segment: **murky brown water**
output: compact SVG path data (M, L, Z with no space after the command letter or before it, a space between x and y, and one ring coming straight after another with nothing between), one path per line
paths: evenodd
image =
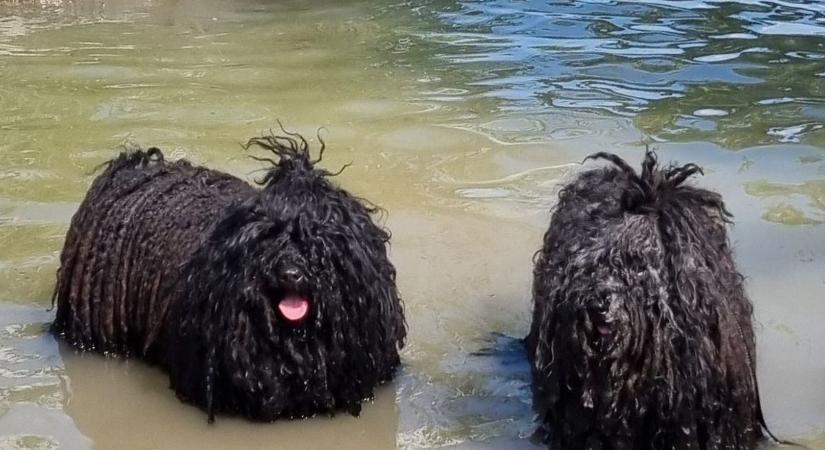
M580 167L577 162L594 150L612 150L638 161L645 139L654 141L662 159L698 162L709 173L700 181L722 192L736 217L733 240L756 310L760 383L768 422L777 434L825 450L825 191L825 78L825 9L817 2L742 1L636 2L570 2L547 9L547 2L516 8L504 3L430 1L411 6L374 1L317 2L142 1L0 2L0 448L135 449L223 448L534 448L525 440L533 430L528 368L516 340L528 330L531 257L539 245L559 183ZM223 417L209 427L203 412L177 402L162 373L141 363L75 354L44 332L53 315L48 309L59 250L69 221L99 165L125 144L158 145L174 157L183 157L251 179L258 165L247 158L238 143L272 126L276 118L310 136L320 127L330 149L323 164L332 170L352 161L338 181L354 192L384 206L410 329L403 370L356 419L346 416L262 425Z

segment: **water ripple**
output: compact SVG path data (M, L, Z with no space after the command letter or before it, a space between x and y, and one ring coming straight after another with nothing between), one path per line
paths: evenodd
M505 1L465 0L449 11L432 10L438 24L435 29L416 37L436 47L436 58L463 73L462 77L443 77L448 89L474 88L470 92L442 99L450 102L479 97L494 97L506 104L545 106L568 110L601 111L637 119L637 127L659 139L710 139L731 146L800 141L825 142L825 130L809 124L822 121L810 110L797 111L797 117L790 117L788 107L808 98L821 98L821 86L813 82L825 72L825 26L822 3L813 1L724 0L678 0L542 2L529 0L516 7ZM697 114L693 112L722 111L726 114ZM786 102L771 102L780 98L792 99Z

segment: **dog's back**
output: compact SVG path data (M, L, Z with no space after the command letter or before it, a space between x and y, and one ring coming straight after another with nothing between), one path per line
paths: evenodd
M640 175L615 155L594 155L615 162L612 166L584 172L562 190L534 270L534 317L527 343L534 374L534 404L553 448L580 449L753 448L761 433L761 418L754 368L754 338L752 328L752 307L745 295L741 275L736 271L725 228L730 217L719 194L682 184L689 177L700 170L694 165L669 168L658 167L654 156L648 152Z
M108 164L104 172L96 178L71 222L62 253L54 298L58 310L52 329L76 347L114 354L144 356L154 360L153 347L161 332L162 319L168 309L176 277L187 257L221 217L226 208L247 198L255 192L247 183L230 175L190 165L187 161L166 162L158 149L122 153Z

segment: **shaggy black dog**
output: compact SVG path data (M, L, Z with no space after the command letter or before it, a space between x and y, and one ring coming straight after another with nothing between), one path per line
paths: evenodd
M358 416L362 400L372 397L375 386L393 377L407 330L396 285L396 272L387 255L389 234L370 220L376 209L330 182L331 172L315 167L304 138L289 134L251 139L247 145L269 149L278 159L255 158L272 163L258 189L233 176L182 161L168 162L157 148L121 154L97 177L71 223L62 254L55 295L58 313L51 329L77 348L124 356L138 356L166 368L178 397L206 409L212 422L215 412L238 414L257 420L302 417L343 410Z
M755 352L751 305L743 288L743 278L736 270L726 230L731 218L719 194L682 183L701 170L695 165L659 168L654 153L647 152L640 175L618 156L599 152L587 158L610 160L612 165L582 173L562 190L541 250L536 254L533 293L534 311L531 329L526 341L533 374L534 406L547 444L558 450L598 449L633 450L690 449L754 449L764 428L755 373Z

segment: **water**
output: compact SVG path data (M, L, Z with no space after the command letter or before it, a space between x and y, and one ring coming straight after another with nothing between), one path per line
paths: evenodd
M721 191L737 219L731 236L756 309L760 385L768 421L776 434L825 450L825 362L820 344L825 338L825 127L825 6L816 1L576 1L556 2L438 1L403 3L372 1L305 2L151 1L43 1L0 2L0 435L0 448L138 449L215 448L535 448L527 439L533 430L528 368L517 341L528 330L531 256L538 249L559 184L572 175L588 152L607 149L638 161L645 144L655 147L663 160L694 161L707 168L701 183ZM238 143L271 127L279 117L291 128L313 137L318 127L329 146L323 165L333 170L353 162L338 180L349 189L384 206L411 335L398 379L381 390L359 419L344 416L262 425L224 417L209 427L203 413L176 400L163 373L138 362L75 354L44 332L54 313L47 311L62 240L71 217L100 164L125 144L158 145L175 158L184 157L251 179L259 165L245 156Z

